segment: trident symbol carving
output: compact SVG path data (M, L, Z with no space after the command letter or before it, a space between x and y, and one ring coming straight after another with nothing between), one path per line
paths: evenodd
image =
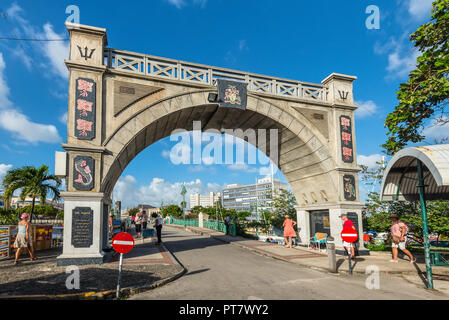
M80 55L83 59L84 57L86 61L89 59L91 59L93 54L96 49L91 49L91 51L89 55L88 54L88 50L89 50L87 46L84 48L84 52L83 54L83 49L79 46L77 46L79 50L80 54Z
M346 91L342 91L338 90L340 97L342 100L346 100L348 98L349 92Z

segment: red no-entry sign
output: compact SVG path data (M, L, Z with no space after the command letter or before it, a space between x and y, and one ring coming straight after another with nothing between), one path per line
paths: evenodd
M128 253L133 249L134 245L134 239L132 235L128 233L119 233L113 238L112 245L115 251L119 253L124 254Z
M344 241L348 243L353 243L357 241L358 239L358 235L357 231L351 228L346 228L342 230L341 236Z

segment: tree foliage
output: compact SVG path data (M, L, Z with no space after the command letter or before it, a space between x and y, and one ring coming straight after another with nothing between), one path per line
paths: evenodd
M378 193L370 193L369 197L366 203L366 209L363 213L364 227L365 231L389 232L391 227L390 214L397 214L401 221L405 222L409 228L409 232L413 233L418 241L423 241L422 220L420 202L398 201L389 203L381 202ZM449 201L427 201L428 217L428 225L429 233L436 233L439 239L440 236L449 237Z
M130 208L132 209L128 209L128 215L132 217L136 216L139 211L139 208Z
M282 190L281 193L275 194L273 198L272 209L271 216L269 216L272 225L278 228L281 228L285 219L285 215L289 215L292 220L297 221L297 213L295 207L296 203L297 205L296 199L292 192L284 190Z
M60 199L60 195L59 188L61 184L61 179L55 175L49 174L49 168L45 165L43 165L39 168L28 166L8 171L3 180L2 184L5 190L4 193L5 202L9 202L15 191L20 189L20 198L23 202L27 196L33 198L30 213L32 218L33 212L34 214L35 200L39 196L42 204L44 205L48 194L53 195L53 200L56 201Z
M422 55L418 57L416 69L410 72L408 83L401 83L397 96L399 102L394 111L387 116L385 125L388 129L388 139L383 146L388 154L393 154L406 146L409 142L416 143L425 139L423 132L424 126L429 119L433 120L436 125L449 122L446 109L449 97L449 12L449 0L438 0L433 3L432 17L431 21L419 27L417 31L411 35L410 39Z
M175 205L170 205L168 206L163 208L163 215L166 216L172 216L176 218L177 217L183 217L183 211L179 206Z
M50 205L36 205L34 208L34 214L38 216L47 217L57 217L60 210ZM29 213L31 210L32 205L29 205L15 210L19 214L21 214L25 212Z
M16 211L13 209L0 208L0 225L13 225L17 224L19 220Z

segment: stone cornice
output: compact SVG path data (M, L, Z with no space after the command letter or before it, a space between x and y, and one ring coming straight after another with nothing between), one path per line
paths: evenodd
M88 152L95 153L99 153L101 154L106 153L106 148L104 147L88 146L74 145L66 144L62 144L62 148L66 150L67 151Z
M107 69L107 67L103 65L101 66L89 65L80 63L75 61L70 60L66 60L64 61L69 71L72 69L78 69L90 71L94 72L105 73Z

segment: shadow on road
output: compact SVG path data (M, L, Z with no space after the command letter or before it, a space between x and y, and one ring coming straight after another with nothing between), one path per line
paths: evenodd
M189 272L188 273L184 275L184 277L187 276L201 273L206 272L210 270L210 268L204 268L206 269L202 269Z

